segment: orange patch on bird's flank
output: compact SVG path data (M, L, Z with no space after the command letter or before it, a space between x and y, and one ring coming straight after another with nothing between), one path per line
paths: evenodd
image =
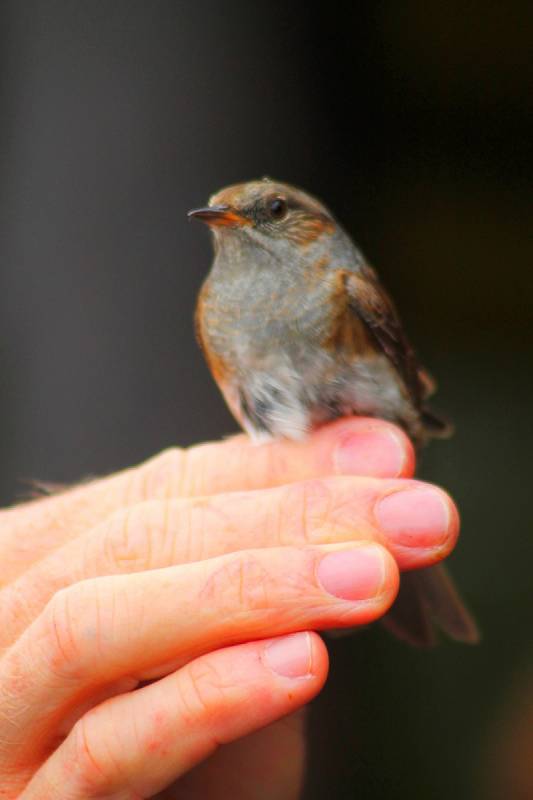
M206 305L207 285L205 282L199 293L194 318L196 337L213 376L217 382L222 380L228 375L230 371L225 361L219 354L215 352L209 344L208 332L204 323L205 319Z
M194 317L194 326L197 340L203 352L206 350L203 332L206 302L205 298L207 293L207 284L204 283L198 295Z
M341 350L347 353L360 355L371 350L372 346L366 327L349 306L349 295L346 283L347 276L345 271L339 270L335 275L335 281L330 300L332 308L332 323L329 331L322 343L325 350L332 351L337 351Z
M204 348L205 356L214 379L218 382L223 382L228 376L230 371L224 359L219 355L210 350Z

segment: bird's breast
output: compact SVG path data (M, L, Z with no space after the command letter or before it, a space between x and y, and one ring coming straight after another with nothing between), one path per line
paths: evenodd
M291 353L295 359L301 358L307 349L327 338L330 330L331 314L328 305L330 289L326 283L299 283L293 280L273 279L271 275L256 273L224 281L208 278L200 294L197 309L197 319L204 345L237 367L247 365L251 366L277 352Z

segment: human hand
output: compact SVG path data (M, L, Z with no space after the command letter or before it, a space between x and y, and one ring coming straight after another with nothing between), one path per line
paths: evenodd
M276 442L253 447L244 436L183 451L171 450L136 468L0 513L0 778L0 797L28 800L152 797L165 790L166 797L255 798L261 783L261 797L297 798L302 779L304 746L300 718L283 719L315 697L327 677L327 651L313 630L364 625L382 616L391 604L398 588L398 569L427 566L449 554L458 534L458 516L451 500L440 490L409 479L414 469L413 449L401 431L382 421L351 418L324 427L304 443ZM380 501L392 493L400 493L405 503L395 503L396 519L387 513L380 524Z

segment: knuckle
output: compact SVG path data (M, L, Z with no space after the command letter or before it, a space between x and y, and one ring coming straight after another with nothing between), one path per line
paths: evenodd
M253 487L257 480L257 470L261 468L261 459L256 458L251 465L248 450L239 437L221 442L208 442L191 447L182 451L182 457L179 487L179 495L184 497L206 495L234 489L236 475L243 490Z
M236 610L250 611L264 609L271 606L276 594L275 587L275 580L258 558L246 553L233 557L209 575L200 593L200 601L205 602L215 603L222 617L226 616L230 617L235 615Z
M226 440L222 458L219 456L221 474L230 462L233 474L238 476L240 486L247 491L263 487L275 487L288 481L291 474L291 464L286 448L275 441L267 441L257 445L250 446L249 440L239 435L232 440Z
M281 544L289 542L293 543L312 544L321 541L321 535L331 524L331 517L334 504L333 491L327 481L319 478L289 485L281 491L280 506L280 511L278 519L278 538Z
M209 493L210 486L224 485L220 473L227 469L227 462L223 465L219 457L217 445L210 443L204 443L182 451L182 458L179 495L184 496L196 496Z
M243 483L243 488L247 488L247 482L250 472L243 463L243 448L239 443L231 440L219 443L208 442L195 446L183 451L183 459L181 483L181 496L198 496L211 494L233 489L233 482L231 476L239 475Z
M71 766L70 773L75 776L76 789L81 796L98 796L115 788L121 777L117 762L112 758L110 749L106 745L100 729L97 725L97 712L90 711L74 725L71 734L71 745L69 755Z
M44 653L48 664L53 673L68 678L81 678L83 656L81 642L78 636L78 632L80 624L80 616L83 612L83 607L78 601L78 593L77 586L61 589L55 593L46 605L42 615Z
M113 573L123 573L149 570L157 566L160 560L160 551L164 549L164 542L168 533L167 501L147 501L116 513L107 521L101 546L106 567ZM88 557L92 560L91 553Z
M141 469L145 485L144 498L161 498L165 499L183 494L186 488L186 479L188 472L188 451L177 447L172 447L163 451L145 464Z
M258 446L251 446L247 440L242 441L240 437L232 442L232 447L226 452L233 460L235 474L239 476L243 489L250 490L260 487L274 487L280 484L280 477L290 473L289 464L284 447L280 447L278 442L267 441Z
M212 658L204 657L196 661L191 662L182 672L179 688L179 700L182 718L185 724L191 724L208 721L212 722L223 713L229 702L231 692L228 683L219 672Z
M64 681L78 681L86 679L89 673L93 676L100 665L105 654L109 655L109 642L114 640L114 631L118 628L117 617L124 604L118 601L114 587L104 577L85 580L57 591L48 602L38 620L38 633L34 639L36 646L40 648L41 659L52 674ZM126 615L122 610L121 617Z

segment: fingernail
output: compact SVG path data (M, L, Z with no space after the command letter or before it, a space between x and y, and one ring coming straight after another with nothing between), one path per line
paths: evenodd
M450 526L450 510L445 498L439 491L429 488L416 488L395 492L381 499L375 509L375 514L380 527L396 543L406 547L433 548L445 542L448 537Z
M319 563L317 570L317 577L321 585L328 593L345 600L356 601L372 599L379 594L383 585L385 572L383 557L381 549L374 546L366 546L347 550L335 551L324 556Z
M311 644L308 632L303 632L280 638L267 645L264 652L266 660L271 669L281 676L291 678L304 677L311 674Z
M395 477L401 474L406 460L406 453L401 441L392 431L380 429L381 430L369 430L347 434L338 444L333 456L334 463L337 473L348 475L369 475L379 477Z

